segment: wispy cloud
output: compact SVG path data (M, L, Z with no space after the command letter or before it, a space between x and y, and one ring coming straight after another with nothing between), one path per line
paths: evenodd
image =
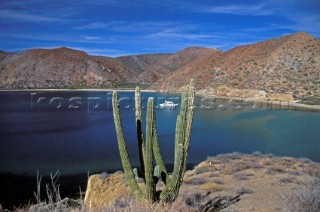
M84 36L84 39L87 40L92 41L101 40L101 37L95 36Z
M287 29L289 29L295 31L305 31L313 34L314 35L319 37L320 35L320 15L308 14L301 14L295 13L297 14L286 14L285 17L291 21L292 21L292 24L287 24L282 26L282 28Z
M243 15L258 16L262 16L269 15L273 14L273 11L265 7L267 6L263 4L255 5L245 5L239 4L241 5L229 5L219 6L209 7L205 9L201 9L201 12L211 13L226 14Z
M84 25L76 27L73 27L73 29L78 30L96 29L103 29L110 25L110 24L99 22L93 22L95 23L91 23Z
M282 28L287 29L291 31L305 31L310 33L316 36L320 36L320 14L319 16L320 0L306 0L302 1L284 0L280 1L276 0L266 0L265 2L269 7L273 7L274 14L281 18L282 22Z
M71 35L51 34L44 34L38 35L40 34L27 33L29 34L8 34L5 36L9 37L21 39L25 39L42 41L59 42L80 43L104 44L112 43L117 41L117 39L113 38L95 36L79 35Z
M152 34L147 35L145 36L149 38L166 39L181 39L194 40L205 39L212 38L213 36L208 34L190 33L182 33L166 31L162 31L164 32L160 32Z
M0 19L7 22L7 21L12 22L12 21L27 22L61 22L66 20L60 18L47 16L30 14L26 13L19 12L15 11L7 10L0 10Z
M175 21L143 21L139 22L129 21L114 21L110 22L95 22L79 26L73 27L74 30L99 30L103 29L111 31L122 32L138 32L143 33L156 32L170 29L171 30L184 31L189 30L193 30L198 28L199 24L195 24Z

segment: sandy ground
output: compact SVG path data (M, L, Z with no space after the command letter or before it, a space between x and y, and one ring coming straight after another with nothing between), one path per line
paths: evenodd
M257 155L255 156L235 153L211 158L201 163L193 170L186 173L185 178L185 182L179 194L194 196L195 190L204 196L202 202L210 201L210 199L226 197L231 199L239 195L237 202L227 204L229 209L232 208L236 211L291 211L293 202L290 203L291 195L295 195L296 188L308 184L311 180L320 179L320 164L311 161L307 159L296 159L288 157L275 157L271 155ZM211 194L205 194L211 190ZM193 184L200 184L197 187Z

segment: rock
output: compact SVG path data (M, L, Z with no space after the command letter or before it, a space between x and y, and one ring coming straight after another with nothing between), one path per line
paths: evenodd
M130 197L131 193L125 181L123 172L117 172L113 174L106 177L99 174L90 176L88 182L84 201L85 207L90 208L105 208L111 205L117 198L122 197Z

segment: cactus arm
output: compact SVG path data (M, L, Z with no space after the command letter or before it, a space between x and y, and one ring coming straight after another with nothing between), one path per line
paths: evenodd
M181 186L186 168L187 155L190 142L191 129L192 123L193 112L194 106L193 107L194 101L194 84L192 79L187 93L182 95L181 107L179 115L177 119L176 133L175 150L175 161L173 175L170 185L165 188L160 195L160 200L166 202L173 202L176 198L178 194L180 186Z
M187 108L186 100L187 98L187 94L185 93L182 94L181 103L180 112L177 118L176 127L175 146L175 155L174 159L175 159L174 163L174 167L172 176L174 176L179 173L179 169L180 169L183 162L183 159L180 160L179 157L180 157L182 152L179 150L180 146L180 145L184 146L184 143L185 139L184 140L185 132L185 124L186 120L185 119L186 115L185 115Z
M160 199L161 201L169 203L174 202L178 194L180 185L182 185L177 182L180 182L179 177L183 170L182 171L183 166L181 166L176 170L177 171L173 173L171 183L164 188L160 195ZM184 157L183 150L183 146L182 144L178 144L177 149L178 159L178 164L182 163L182 161ZM182 184L182 181L181 182Z
M154 134L153 147L153 151L156 162L159 168L159 172L161 177L165 184L166 185L171 182L167 172L166 168L164 164L160 149L158 139L156 123L156 117L154 112L154 121L153 130Z
M181 99L181 103L180 112L177 118L176 124L175 139L175 154L174 169L173 173L175 173L180 165L178 162L179 161L178 159L179 155L178 152L178 148L179 144L180 144L184 145L184 141L185 127L185 114L187 109L186 98L187 98L186 93L183 93Z
M136 122L137 136L138 144L139 156L141 171L143 178L144 179L145 179L144 172L145 172L144 167L144 151L145 149L144 144L144 140L142 126L142 121L141 102L141 95L140 90L138 85L135 90L135 108Z
M138 199L143 200L145 199L145 197L138 185L135 179L135 176L132 169L130 162L128 153L126 149L126 144L124 138L122 124L120 116L120 113L118 99L117 91L114 91L113 94L112 99L113 113L116 132L118 142L118 146L123 167L126 181L130 189L133 193Z
M194 106L194 101L195 89L194 80L192 79L189 86L188 91L188 97L187 102L188 106L186 120L186 131L184 145L184 153L183 170L184 170L180 179L181 180L180 185L181 185L186 168L187 162L186 164L188 154L189 146L190 146L191 130L193 120Z
M156 165L154 168L154 177L159 178L160 178L160 169L159 165Z
M148 100L147 108L146 127L146 145L144 161L145 173L146 193L146 197L148 201L153 202L154 202L155 198L155 186L153 176L154 172L153 159L153 152L152 147L153 149L154 131L154 102L152 97L151 96Z
M192 79L190 83L190 85L188 91L188 105L187 118L186 116L187 122L186 129L185 140L184 145L185 143L184 150L187 154L190 142L191 132L191 128L193 119L194 107L194 101L195 89L194 80Z

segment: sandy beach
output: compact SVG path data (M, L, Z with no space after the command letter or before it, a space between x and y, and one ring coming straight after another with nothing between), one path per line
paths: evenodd
M232 97L220 96L209 95L200 93L195 94L204 98L207 98L219 100L229 101L230 104L250 103L254 103L260 107L258 108L263 108L271 110L296 110L314 112L320 112L320 105L306 105L308 104L299 103L296 101L271 101L261 100L253 98Z

